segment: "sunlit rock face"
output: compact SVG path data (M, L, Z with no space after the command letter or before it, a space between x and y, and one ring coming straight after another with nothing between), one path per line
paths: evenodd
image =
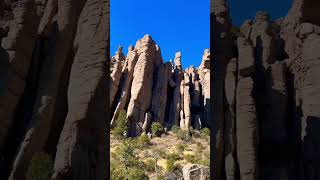
M176 52L174 56L174 62L166 62L162 59L160 47L154 41L150 35L146 35L138 40L134 48L130 47L123 66L123 61L119 61L114 60L112 72L111 77L113 80L118 66L122 66L121 75L119 75L119 83L115 97L110 102L115 111L111 120L111 126L115 123L120 110L126 110L127 114L129 133L130 136L136 136L146 131L149 131L152 122L158 122L168 128L174 126L178 126L185 130L189 130L190 128L199 129L207 127L208 123L207 121L209 114L208 102L210 98L210 94L209 90L210 86L210 53L208 49L204 51L202 63L198 69L192 66L184 70L182 67L183 60L183 56L181 52ZM115 60L117 55L113 56Z

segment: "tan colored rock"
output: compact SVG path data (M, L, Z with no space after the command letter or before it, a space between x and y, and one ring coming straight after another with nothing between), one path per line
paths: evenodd
M144 119L145 114L150 107L152 99L152 91L154 70L155 58L156 47L154 42L149 35L145 35L144 37L137 42L136 47L138 51L139 57L134 70L132 86L131 93L131 98L128 106L127 113L127 117L131 116L131 121L127 123L129 123L129 136L136 136L141 134L142 126Z
M129 99L128 96L131 92L130 90L133 78L133 76L134 68L137 62L138 58L138 56L136 50L135 51L131 45L128 50L128 53L122 71L124 79L122 84L121 91L120 95L119 102L114 102L117 103L115 110L112 116L111 124L112 126L114 122L117 118L120 111L124 109L124 106L128 103Z
M188 164L184 166L182 170L183 172L183 176L184 180L209 180L210 176L210 172L208 167L204 166L202 166L194 164Z
M110 91L110 107L111 107L114 101L116 93L117 93L119 86L120 81L122 74L123 62L124 64L125 57L122 52L122 47L119 47L119 48L116 53L114 57L113 58L115 62L113 69L110 76L111 76Z
M203 117L203 121L206 126L208 126L212 125L212 123L214 122L210 121L210 114L211 110L210 109L210 89L211 89L210 85L211 81L210 74L210 53L209 49L205 49L202 57L202 61L200 66L199 67L198 71L201 87L201 94L203 98L202 101L203 113L202 111Z
M160 122L162 125L164 122L166 105L167 103L167 92L169 80L169 76L171 79L171 69L172 71L171 63L167 63L163 64L158 65L158 71L156 75L156 80L152 98L151 110L153 117L153 122Z
M175 85L173 94L173 98L170 105L169 119L169 123L170 122L178 126L180 126L179 117L181 117L181 112L180 114L182 104L180 103L181 101L181 82L183 78L183 74L181 62L181 53L179 52L178 51L175 55L174 63L175 61L173 72L172 79L174 82L173 84L172 82L169 84Z
M142 134L147 134L147 132L150 127L151 123L151 117L152 119L151 114L152 113L146 113L145 116L144 122L142 128Z
M181 102L180 119L180 128L184 130L189 130L189 128L191 125L191 106L190 87L190 78L188 74L186 73L184 73L184 80L181 81L180 89L181 93Z
M175 64L175 68L179 69L180 71L182 69L181 58L181 52L179 51L175 53L174 64Z

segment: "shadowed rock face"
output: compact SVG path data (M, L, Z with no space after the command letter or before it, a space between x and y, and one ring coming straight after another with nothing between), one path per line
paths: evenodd
M158 122L168 128L174 125L179 126L186 131L191 127L198 129L208 126L207 118L209 113L207 101L211 98L209 90L210 84L210 53L208 49L204 51L203 59L199 68L190 67L184 70L182 68L182 55L180 51L175 54L174 63L170 62L164 63L161 56L161 52L159 47L152 39L149 35L145 35L143 38L138 40L134 48L131 46L125 59L121 74L116 76L113 72L118 71L118 66L124 62L121 60L117 60L117 54L111 59L114 59L111 76L112 82L120 82L119 87L114 89L116 94L114 99L110 106L115 109L111 122L113 126L121 109L127 110L127 114L129 131L129 136L136 136L150 131L151 122Z
M30 161L34 154L43 151L49 153L54 160L54 173L52 179L104 179L107 175L106 164L107 154L105 130L109 126L106 122L107 117L106 110L109 105L106 100L108 100L107 85L109 66L106 62L109 37L109 0L73 0L69 1L59 0L23 0L19 1L0 1L0 37L1 41L0 54L0 179L24 180Z
M290 11L285 18L274 21L270 19L268 12L259 11L254 19L245 21L237 33L233 35L231 45L226 42L231 31L228 16L228 8L225 0L213 1L211 15L213 19L212 25L213 49L213 111L214 115L213 134L216 140L213 148L212 167L216 179L239 180L256 180L260 179L273 180L314 180L320 178L319 167L320 162L319 155L319 137L316 131L320 131L318 124L320 116L320 99L318 74L320 58L319 49L320 49L319 14L315 9L319 9L319 3L315 0L295 0ZM218 97L225 95L222 100ZM230 55L229 50L233 51Z

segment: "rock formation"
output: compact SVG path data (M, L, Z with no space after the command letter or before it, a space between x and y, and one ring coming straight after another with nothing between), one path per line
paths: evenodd
M31 160L34 154L43 151L51 155L54 160L54 173L52 179L104 179L107 175L106 162L99 159L107 159L106 135L105 131L108 127L107 119L108 95L106 94L109 66L106 62L109 37L109 1L89 0L73 0L69 1L57 0L21 0L15 1L8 0L0 2L0 37L1 41L0 52L0 179L24 180Z
M206 180L210 178L209 173L209 169L208 167L192 164L188 164L184 166L182 170L183 172L183 176L184 180Z
M211 30L213 58L213 84L212 88L213 102L213 137L212 148L213 154L211 161L214 179L240 180L253 180L264 179L268 180L283 179L316 180L320 177L318 165L320 161L318 148L320 144L319 137L320 102L318 73L319 69L320 50L320 16L316 9L320 7L319 1L311 0L295 0L287 16L277 20L271 20L269 14L263 11L258 12L253 20L246 20L240 28L232 27L226 0L216 0L211 2Z
M127 110L127 115L129 132L129 136L136 136L150 131L151 122L158 122L169 129L174 125L181 127L181 129L187 130L191 127L198 129L207 127L207 118L209 110L204 108L207 104L210 98L209 88L210 86L210 51L205 49L201 66L197 69L191 66L183 71L182 64L182 52L175 53L174 64L171 62L164 62L162 58L160 48L149 35L145 35L142 39L139 39L134 47L130 47L123 67L120 75L115 76L115 73L111 73L112 82L121 82L114 90L115 97L112 103L111 99L111 112L114 112L111 121L111 125L114 125L120 110ZM117 66L124 61L114 61L112 72L118 71ZM116 55L111 59L116 59ZM204 87L205 91L201 91Z

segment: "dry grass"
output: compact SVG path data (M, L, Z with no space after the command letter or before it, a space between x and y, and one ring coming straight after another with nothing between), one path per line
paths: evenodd
M185 149L180 156L183 160L179 160L175 163L179 163L182 165L187 164L187 160L183 159L183 155L189 154L194 155L196 151L197 143L201 143L203 147L204 147L203 152L208 151L209 153L209 144L206 140L199 138L192 138L190 142L185 142L177 138L176 135L171 132L168 132L168 134L165 134L160 137L155 137L151 139L151 144L150 148L144 149L137 153L140 159L140 160L145 162L146 160L150 158L147 154L148 154L147 151L152 151L156 149L159 149L163 151L167 154L174 153L179 153L176 147L177 144L186 144L186 148ZM116 147L120 145L121 144L121 140L115 139L111 134L110 145L110 152L115 152ZM164 158L160 158L156 164L164 170L166 170L166 164L167 160ZM151 180L153 179L156 180L156 176L155 173L147 173Z

